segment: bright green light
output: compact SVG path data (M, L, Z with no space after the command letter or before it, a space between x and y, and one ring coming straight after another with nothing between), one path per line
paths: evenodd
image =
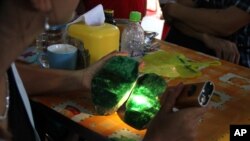
M155 115L159 110L160 108L160 103L158 97L161 94L165 91L166 87L166 83L164 79L154 74L144 74L143 76L138 78L136 85L133 90L131 95L126 103L126 108L124 116L124 121L133 127L137 128L138 129L143 129Z
M154 109L158 107L157 101L158 103L158 101L152 99L144 95L134 95L130 97L126 105L126 107L128 110L132 110L140 112L142 112L149 109Z
M135 103L140 105L141 104L146 104L147 102L147 100L145 96L138 95L140 96L134 96L133 99Z
M132 95L129 99L126 106L126 110L124 120L125 118L125 122L132 126L136 128L141 129L151 120L159 109L160 107L159 101L154 98L150 97L145 96L147 95L139 94L134 94L136 95Z
M118 107L123 106L121 105L125 103L125 102L129 97L132 91L136 84L136 81L134 81L131 87L123 96L118 103L117 106Z
M136 105L138 105L142 106L142 105L146 107L150 107L153 106L149 103L149 99L145 96L141 95L136 95L131 98L136 107Z

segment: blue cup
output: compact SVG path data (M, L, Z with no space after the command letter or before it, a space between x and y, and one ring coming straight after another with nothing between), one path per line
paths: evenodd
M59 69L74 70L76 68L77 58L77 48L71 45L67 44L56 44L48 46L47 51L48 51L47 54L49 66L49 68Z

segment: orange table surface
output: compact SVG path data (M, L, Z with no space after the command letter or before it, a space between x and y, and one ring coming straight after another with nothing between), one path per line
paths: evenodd
M250 69L237 65L221 60L219 60L223 64L216 66L211 66L201 70L202 74L201 76L193 78L178 78L169 81L169 85L175 85L181 82L185 84L199 82L209 80L213 81L215 85L215 92L209 106L211 107L204 116L204 119L198 127L198 132L197 141L229 141L229 126L232 124L250 124ZM62 114L62 116L66 116L70 120L72 120L85 127L107 138L115 137L119 138L126 137L136 141L142 140L146 130L137 130L127 125L120 119L116 113L109 116L100 116L94 115L94 108L89 97L82 92L76 91L78 92L70 92L66 94L59 94L33 97L32 99ZM210 60L217 60L216 58L185 48L159 40L156 42L160 43L161 49L170 52L178 52L193 60L205 61Z

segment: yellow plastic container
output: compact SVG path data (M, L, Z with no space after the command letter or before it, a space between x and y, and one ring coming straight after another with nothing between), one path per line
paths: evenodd
M90 64L94 63L102 57L115 50L119 50L119 40L120 34L119 30L117 26L106 23L103 24L99 26L92 26L86 25L82 23L77 23L69 26L68 30L68 34L71 36L80 40L84 43L84 47L89 50L90 56Z

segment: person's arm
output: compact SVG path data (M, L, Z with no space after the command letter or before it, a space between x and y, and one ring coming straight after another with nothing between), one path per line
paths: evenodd
M176 0L176 2L182 5L190 7L195 7L196 5L194 1L195 0Z
M35 94L39 94L51 92L62 92L74 90L90 91L91 87L91 82L93 77L98 70L102 67L105 62L113 56L118 56L116 55L122 56L120 55L124 56L128 55L126 53L116 52L115 51L105 56L101 59L92 65L85 69L81 70L70 71L64 70L46 69L42 69L37 67L27 66L29 65L18 64L16 65L23 81L26 89L29 95Z
M59 92L73 90L80 89L84 90L85 89L87 90L88 88L82 85L82 79L84 71L70 71L62 70L46 69L42 69L38 67L27 65L26 64L16 63L17 68L23 81L23 82L28 94L38 94L48 92Z
M239 63L240 55L240 54L235 43L232 42L221 38L210 35L206 33L202 33L195 30L183 23L182 22L174 21L173 25L184 34L188 36L192 37L203 42L206 46L206 47L211 49L215 51L217 57L230 62L238 64Z
M250 23L250 14L234 6L224 9L214 9L194 8L190 7L182 5L183 4L173 3L167 3L163 8L163 15L166 19L170 17L174 20L177 20L183 22L194 29L200 32L206 33L217 36L228 36L232 34L244 26Z

